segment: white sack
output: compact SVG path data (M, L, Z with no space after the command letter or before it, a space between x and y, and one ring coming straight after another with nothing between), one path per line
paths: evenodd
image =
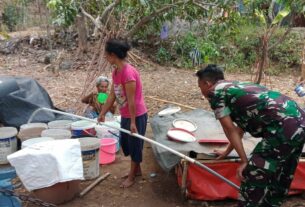
M15 167L17 174L27 190L31 191L37 189L48 187L53 185L59 182L64 182L74 180L83 180L83 165L82 161L80 144L77 139L68 139L64 140L55 140L38 143L32 145L28 147L16 152L12 154L7 157L11 165Z

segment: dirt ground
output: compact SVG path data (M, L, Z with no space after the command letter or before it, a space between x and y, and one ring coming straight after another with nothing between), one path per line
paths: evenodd
M128 189L120 189L119 185L121 181L120 176L129 169L129 159L119 154L117 154L115 163L101 167L101 173L111 172L111 176L102 182L86 195L82 198L77 198L67 204L61 205L64 207L79 207L83 206L98 207L113 207L117 206L124 207L131 207L135 206L142 207L153 207L204 206L236 206L236 201L204 202L201 203L186 201L181 196L174 172L166 173L162 171L156 162L149 144L145 144L143 168L143 176L137 178L135 185ZM61 71L58 77L51 72L43 69L45 65L37 62L35 54L39 52L33 49L28 52L18 55L0 55L0 75L4 75L25 76L35 78L48 92L57 107L64 109L70 109L77 104L82 90L86 75L86 70L69 70ZM153 96L158 98L176 102L198 108L203 108L208 109L207 101L201 99L201 95L197 85L197 80L193 75L194 71L171 68L165 68L158 66L143 66L139 67L141 73L145 95L150 117L154 115L167 104L147 97ZM296 78L292 74L278 77L270 77L262 83L267 83L268 87L279 91L292 97L302 106L304 106L304 99L297 97L293 90L296 84ZM297 196L289 197L283 206L290 207L305 206L305 199L301 195ZM227 79L250 80L250 75L240 74L227 74ZM147 137L153 137L152 130L148 127ZM91 183L88 181L81 184L82 189ZM156 178L150 179L150 173L157 173ZM31 206L29 203L24 206Z

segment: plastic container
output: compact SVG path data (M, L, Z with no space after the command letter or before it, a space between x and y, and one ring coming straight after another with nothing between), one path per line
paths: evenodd
M99 159L100 164L109 164L115 161L115 153L117 140L113 138L104 138L100 140L101 145L100 148L100 161Z
M36 138L32 138L27 140L23 142L22 141L21 148L23 149L37 143L41 143L42 142L55 140L54 138L50 137L38 137Z
M96 134L95 128L96 124L92 122L84 120L80 120L80 121L73 122L71 125L72 138L90 137L94 137Z
M46 202L52 203L56 205L65 203L71 200L79 195L80 189L80 180L73 180L71 181L70 181L58 183L49 187L38 189L33 191L33 193L37 198L42 200Z
M12 127L1 127L0 130L0 164L6 164L8 163L7 156L17 151L17 141L16 136L18 132L16 128Z
M303 84L300 84L296 86L295 91L298 96L301 97L305 96L305 90L303 86Z
M100 144L100 140L96 138L91 138L85 137L87 138L80 138L78 139L80 143L81 147L83 164L84 177L87 181L88 180L94 179L98 177L100 172L99 169L99 154Z
M52 121L48 123L48 128L51 129L65 129L70 130L71 128L71 124L74 122L71 120L54 120L56 121Z
M116 147L116 152L118 152L120 148L119 140L120 132L119 130L109 127L108 127L104 125L96 125L95 129L96 131L96 136L101 139L106 138L113 138L117 140ZM120 124L118 122L114 121L108 122L106 120L105 124L119 128L120 128Z
M43 123L27 123L29 124L25 124L21 125L20 130L18 136L18 138L22 141L24 141L30 138L36 138L41 136L41 132L46 129L48 128L47 124Z
M41 137L51 137L58 140L59 139L70 139L71 137L71 131L64 129L46 129L41 132Z
M21 200L18 199L18 198L11 196L5 196L7 195L0 194L0 206L3 207L22 207Z

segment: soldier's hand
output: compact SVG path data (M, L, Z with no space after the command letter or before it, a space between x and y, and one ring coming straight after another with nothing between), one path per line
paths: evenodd
M219 150L215 149L213 152L215 153L217 157L216 158L217 160L221 160L227 157L226 150Z
M242 174L248 164L248 162L242 162L238 168L237 169L237 177L240 181L244 180L244 178Z

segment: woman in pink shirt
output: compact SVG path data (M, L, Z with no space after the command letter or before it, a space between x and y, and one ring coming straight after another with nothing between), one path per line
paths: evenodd
M146 131L147 119L147 109L144 101L144 97L142 91L142 84L139 73L136 68L126 62L127 53L130 49L129 43L114 39L106 41L105 52L105 57L109 63L116 66L112 74L112 81L111 91L99 117L99 121L104 122L106 113L111 107L116 100L122 118L121 121L121 128L129 130L133 133L137 133L144 136ZM124 176L125 179L121 185L121 187L126 188L134 184L136 176L141 175L141 169L140 164L142 161L143 140L122 132L120 134L120 144L122 147L123 152L125 156L131 155L131 165L130 170L127 176Z

